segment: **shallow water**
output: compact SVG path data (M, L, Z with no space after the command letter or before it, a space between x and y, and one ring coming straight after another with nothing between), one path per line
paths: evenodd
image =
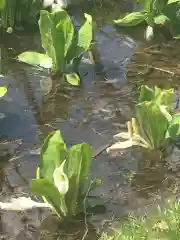
M132 37L125 35L108 23L104 23L102 28L96 32L96 49L100 56L99 60L103 68L100 72L86 55L80 67L80 73L83 80L80 87L65 86L51 98L47 100L47 94L51 85L47 72L32 68L24 64L17 63L13 58L19 53L25 50L41 50L38 34L14 34L1 46L9 58L3 60L2 69L6 77L0 77L0 85L9 85L9 92L0 103L0 110L3 114L0 120L1 140L13 140L22 139L22 144L15 143L3 145L2 150L1 184L2 192L0 201L6 201L12 196L28 195L28 181L34 177L39 157L39 148L46 135L54 129L61 129L64 139L70 147L73 144L85 141L93 146L95 156L111 139L113 135L126 129L125 123L133 114L133 108L137 98L138 87L142 83L147 83L151 85L170 86L178 87L178 78L164 70L178 72L178 55L177 42L170 42L157 40L147 43L142 39L143 31L137 32L134 41ZM149 163L148 158L154 159L156 155L152 156L137 148L111 155L103 152L97 156L93 162L91 175L103 179L104 183L94 194L106 203L107 213L96 215L91 218L92 223L99 229L103 228L112 218L121 217L132 211L140 210L175 193L178 188L179 172L179 153L176 148L174 152L165 162ZM1 212L1 232L8 239L40 239L36 228L40 226L42 220L49 212L35 210L25 213ZM150 64L159 69L148 70L145 64ZM10 156L4 156L4 147L9 151ZM8 164L6 158L11 159Z

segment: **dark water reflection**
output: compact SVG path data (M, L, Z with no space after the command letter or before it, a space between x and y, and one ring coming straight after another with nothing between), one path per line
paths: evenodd
M38 34L22 36L14 35L2 47L9 57L5 65L6 77L0 76L0 85L10 85L8 93L0 103L0 111L4 114L0 121L1 140L11 140L22 139L22 144L17 146L12 145L11 156L17 155L17 159L11 159L11 163L5 168L6 179L3 183L3 188L0 201L6 201L12 196L18 196L28 192L27 182L35 175L35 171L38 161L38 150L45 136L54 129L61 129L64 138L68 145L85 141L93 146L95 153L111 140L114 134L124 130L126 121L133 115L133 107L136 100L137 88L142 82L153 84L166 83L176 85L176 81L168 76L157 71L154 75L144 73L139 76L140 70L139 64L154 64L161 63L160 67L176 71L178 64L178 53L175 60L175 55L177 43L169 43L170 51L165 50L163 43L159 44L164 55L157 55L157 51L148 54L142 49L149 47L149 42L146 47L144 41L135 42L129 37L120 35L111 25L104 25L103 32L98 31L96 35L97 47L103 68L102 72L97 72L94 65L86 55L79 69L83 80L80 87L63 86L55 95L48 99L46 94L52 83L47 72L34 69L24 64L17 63L13 58L19 53L25 50L41 50ZM139 149L134 149L127 152L117 153L114 157L103 152L94 160L92 167L92 175L104 179L104 185L94 193L106 203L108 208L107 215L93 217L93 222L99 227L103 219L108 218L112 215L122 216L131 210L135 210L151 204L155 201L167 196L172 186L177 186L176 181L178 179L177 168L179 156L177 152L173 160L161 162L154 172L155 165L148 166L147 153L143 154ZM46 214L42 215L37 211L31 211L27 215L27 222L23 223L21 214L13 213L3 213L4 231L15 239L28 239L27 235L23 235L19 238L20 230L25 229L31 224L35 227L40 225L41 220ZM127 72L123 71L126 65ZM143 165L139 166L144 161Z

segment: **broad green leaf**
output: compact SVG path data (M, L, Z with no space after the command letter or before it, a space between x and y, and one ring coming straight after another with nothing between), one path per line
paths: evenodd
M140 90L139 103L146 101L150 101L153 100L154 96L154 90L146 85L142 85Z
M55 186L58 188L60 194L63 196L66 194L69 188L69 181L65 173L64 172L64 166L66 159L60 166L59 168L56 168L53 174L54 182Z
M180 113L173 115L172 120L169 126L168 130L166 134L166 138L168 139L169 138L173 140L176 140L179 135L180 137Z
M160 25L164 25L169 21L171 20L166 16L162 14L161 15L154 17L154 23Z
M74 27L70 18L66 11L64 10L57 11L53 13L49 13L49 12L45 10L41 10L40 12L40 16L39 25L41 37L42 45L45 51L50 58L52 58L53 64L53 69L56 73L58 71L63 72L65 63L64 60L74 35Z
M162 89L155 86L154 90L146 85L142 85L141 88L140 92L139 103L146 101L152 101L156 102L156 104L160 105L164 105L168 107L171 111L172 109L173 102L174 96L174 90L173 88L167 89Z
M145 0L145 9L148 11L152 10L151 9L151 4L152 0Z
M76 213L77 204L78 204L84 190L84 188L88 175L89 169L91 165L92 157L92 149L88 144L84 143L80 144L78 144L71 147L68 154L68 158L66 162L64 167L64 171L67 176L69 180L69 189L65 197L68 209L68 211L72 214Z
M173 88L167 89L162 89L155 86L155 94L154 101L159 105L163 105L167 106L170 110L172 110L174 95L174 90Z
M41 178L40 167L37 167L36 172L36 179L40 179ZM45 196L41 196L44 202L48 203L48 201Z
M7 87L0 87L0 97L3 97L7 92Z
M81 27L75 34L72 44L68 51L66 58L66 62L69 63L74 59L77 58L89 49L91 44L92 38L92 17L89 15L85 13L84 15L86 20L85 21L83 25Z
M114 23L122 26L135 26L144 21L145 21L145 20L147 17L147 12L145 11L141 11L143 12L134 12L127 15L123 18L122 19L114 20Z
M141 135L145 140L149 142L153 149L156 149L160 147L165 138L165 135L167 131L169 125L169 121L166 116L164 112L166 110L154 102L143 102L141 103L136 105L136 115L140 130L141 131ZM167 114L168 116L168 111Z
M66 79L68 82L69 83L72 85L76 86L80 84L80 80L79 76L75 73L69 73L71 74L67 74L65 75Z
M170 4L180 2L180 0L169 0L167 4Z
M6 0L0 0L0 9L3 9L5 6Z
M156 11L157 12L161 12L163 9L167 4L167 0L155 0L151 1L152 3L152 9Z
M51 182L53 182L53 174L56 168L58 168L66 158L67 152L66 146L61 136L61 134L59 130L57 130L57 131L50 133L48 137L45 140L43 145L41 149L40 160L40 169L41 177L47 179Z
M49 205L50 203L54 209L58 214L58 215L62 216L63 214L60 207L61 198L62 198L56 186L47 179L33 179L30 184L30 189L32 193L41 196L45 196L48 201Z
M137 0L137 3L143 3L144 5L145 10L146 8L146 11L150 12L151 8L151 6L152 0Z
M45 68L51 68L52 66L52 59L45 54L43 54L35 52L25 52L19 55L18 56L18 60L22 62L24 62L31 65L37 66L37 65L42 67Z

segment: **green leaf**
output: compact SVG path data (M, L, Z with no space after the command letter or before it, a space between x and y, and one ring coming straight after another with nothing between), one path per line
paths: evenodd
M147 17L147 13L146 11L143 11L139 12L134 12L127 15L123 18L122 19L114 20L114 23L122 26L135 26L139 24L144 21L145 21L145 20Z
M80 201L84 201L81 198L88 175L89 169L91 165L92 157L92 149L88 144L84 143L81 144L78 144L71 147L68 154L68 158L66 162L64 167L64 171L67 176L69 180L69 189L65 197L68 210L71 214L75 214L78 205L83 203Z
M141 88L140 92L139 103L146 101L152 101L156 102L157 105L164 105L168 107L170 111L171 110L172 110L174 95L174 90L173 88L167 89L162 89L155 86L154 90L146 85L142 85Z
M63 196L66 194L69 188L69 181L65 173L64 172L64 166L66 159L60 166L60 167L55 169L54 174L53 172L54 183L58 189L60 194Z
M40 12L40 16L39 25L41 37L42 45L45 51L50 58L52 58L53 64L53 69L56 73L58 71L62 72L64 71L65 63L65 57L70 46L73 38L74 32L74 27L70 18L68 14L65 10L60 10L53 13L49 13L49 12L45 10L41 10Z
M0 9L3 9L5 6L6 0L0 0Z
M142 85L141 87L139 99L139 103L146 101L150 101L153 100L154 96L154 92L152 88L151 88L146 85Z
M166 16L162 14L161 15L154 17L154 23L160 25L164 25L169 21L171 20Z
M89 15L85 13L84 15L86 20L85 21L83 25L81 27L76 33L71 46L68 51L66 58L66 62L69 63L74 59L79 57L80 56L89 49L91 44L92 38L92 17Z
M139 124L141 135L145 140L149 142L153 149L158 149L162 144L165 138L165 135L167 131L169 125L169 121L168 116L169 116L168 112L163 108L154 102L143 102L141 103L136 105L136 114L137 120ZM165 110L166 111L166 115L165 112Z
M167 4L170 4L180 2L180 0L169 0Z
M60 166L65 159L67 154L67 151L66 146L61 136L61 134L59 130L56 131L51 133L50 133L46 139L45 140L43 145L41 149L40 160L40 173L41 177L47 179L51 182L53 182L53 174L56 168L60 167Z
M54 209L58 214L58 215L62 216L63 214L60 207L61 200L61 196L56 186L47 179L33 179L30 184L30 189L33 194L36 194L40 196L45 196L48 201L49 205L50 203Z
M49 57L47 55L35 52L25 52L19 55L18 56L18 60L22 62L24 62L28 64L36 66L38 65L44 68L51 68L52 66L52 59Z
M152 1L150 0L145 0L145 8L149 13L151 9L151 5Z
M79 76L75 73L69 73L71 74L66 74L65 76L67 81L72 85L76 86L80 84L80 80Z
M172 111L174 96L174 90L173 88L167 89L162 89L155 86L155 91L154 89L155 93L154 100L158 105L164 105L168 107L170 111L171 109Z
M167 0L155 0L151 1L152 3L152 9L156 11L157 12L161 12L163 9L167 4Z
M168 130L166 134L166 138L168 139L169 138L173 140L177 140L177 138L180 134L180 113L173 115L172 120L169 126Z
M2 98L7 92L7 87L0 87L0 97Z

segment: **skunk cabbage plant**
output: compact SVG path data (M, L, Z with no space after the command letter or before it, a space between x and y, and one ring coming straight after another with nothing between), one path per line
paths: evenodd
M32 193L42 196L45 202L48 203L57 214L61 218L69 217L75 215L80 211L84 212L84 204L88 197L90 191L95 187L101 183L97 181L93 181L88 185L88 174L92 159L92 149L89 145L85 143L74 145L68 150L62 138L60 131L55 131L46 138L41 150L40 159L40 165L37 169L37 178L32 180L30 187Z
M52 74L58 75L65 78L70 84L74 85L78 85L80 81L79 76L75 71L78 66L83 55L89 48L91 44L92 38L92 20L91 16L85 13L85 21L78 31L77 28L76 30L70 17L66 11L58 8L56 11L51 13L45 10L41 10L40 13L39 27L40 31L42 46L45 52L44 54L35 52L24 52L18 56L18 60L29 64L38 66L52 70Z
M31 198L22 197L14 199L6 203L0 202L0 208L6 210L20 211L35 208L48 208L52 210L62 219L70 217L80 212L84 212L86 208L93 208L88 198L91 191L103 182L97 179L88 182L88 177L89 169L91 165L92 157L92 149L89 145L85 143L74 145L68 150L62 138L59 130L56 131L51 133L45 140L40 153L40 163L37 169L36 178L31 181L30 188L33 193L42 197L44 201L40 203L32 200Z
M152 89L147 86L142 86L140 92L139 103L135 107L136 117L131 119L132 120L127 123L128 127L128 133L120 133L114 136L115 140L121 139L125 139L128 141L123 141L117 142L108 148L107 151L113 151L111 150L121 149L137 145L151 149L161 149L172 143L177 140L180 135L180 113L173 113L173 108L174 90L172 89L167 90L156 87Z

